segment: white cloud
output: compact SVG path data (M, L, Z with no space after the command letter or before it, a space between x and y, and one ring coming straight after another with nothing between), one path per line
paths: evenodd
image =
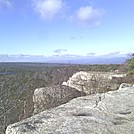
M53 52L58 53L66 52L68 50L64 49L58 49Z
M33 0L33 5L35 10L41 17L42 18L45 20L52 20L60 14L61 14L62 10L63 10L64 4L62 0Z
M83 7L80 7L78 11L76 12L76 16L75 17L78 22L78 24L86 26L85 25L87 26L94 25L100 25L100 21L101 23L100 19L104 14L104 10L100 9L94 8L91 6L87 6Z
M97 54L93 52L90 53L87 53L87 56L95 56Z
M10 2L8 1L10 0L0 0L0 9L2 9L4 7L11 8L12 6Z
M73 40L79 39L83 39L83 36L71 36L70 39Z

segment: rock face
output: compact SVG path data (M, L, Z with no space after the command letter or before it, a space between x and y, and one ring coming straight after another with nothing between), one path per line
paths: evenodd
M33 97L34 107L34 114L38 113L50 108L53 108L60 105L65 103L69 101L74 98L82 96L83 96L87 95L83 92L77 90L73 88L65 86L60 86L59 85L55 86L47 87L35 89Z
M36 115L32 117L22 121L18 123L16 123L7 127L6 134L134 134L134 87L126 87L128 88L123 88L116 91L108 91L110 92L104 94L102 93L81 97L74 99L67 103L57 107L50 110L47 110Z
M70 87L75 88L80 91L82 91L88 94L92 94L94 93L112 90L117 90L119 86L118 84L113 82L112 78L118 77L122 77L124 76L120 74L119 76L112 73L95 72L85 72L81 71L76 73L66 82L62 82L64 83L62 84Z
M127 87L134 87L134 85L133 84L123 83L122 83L119 88L119 89Z

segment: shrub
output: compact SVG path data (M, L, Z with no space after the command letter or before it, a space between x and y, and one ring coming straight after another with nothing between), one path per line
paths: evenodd
M133 53L130 59L129 58L127 62L128 64L128 75L134 75L134 55Z

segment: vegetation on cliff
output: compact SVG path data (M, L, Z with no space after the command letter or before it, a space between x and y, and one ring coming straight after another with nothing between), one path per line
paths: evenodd
M1 61L0 66L0 133L3 134L5 130L5 129L8 125L21 120L25 118L30 117L33 113L33 98L32 100L34 90L37 88L50 86L55 85L60 85L65 81L66 81L75 73L79 71L102 71L106 72L118 70L117 69L121 66L116 64L104 65L72 65L58 64L28 63L2 63ZM121 79L120 84L122 81Z
M134 53L132 54L130 60L129 58L127 62L128 68L128 74L130 75L134 75Z

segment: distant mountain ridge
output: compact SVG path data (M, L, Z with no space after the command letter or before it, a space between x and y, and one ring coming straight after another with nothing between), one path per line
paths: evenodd
M1 62L35 62L52 63L63 63L80 64L120 64L126 61L127 58L128 60L128 54L118 54L110 53L112 54L98 55L89 55L85 56L77 55L72 55L68 54L47 56L39 55L21 55L23 54L17 55L6 55L8 54L2 55L1 53L0 58Z

